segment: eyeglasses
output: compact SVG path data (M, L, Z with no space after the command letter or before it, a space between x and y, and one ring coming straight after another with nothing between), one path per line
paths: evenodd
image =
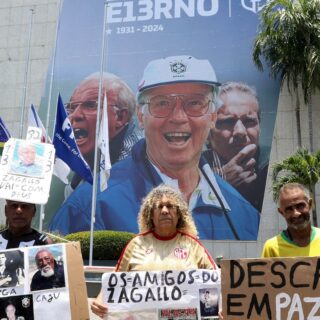
M75 101L69 102L64 105L68 115L72 115L75 111L77 108L81 108L84 113L91 114L95 114L97 111L98 105L98 101L94 100L89 100L85 101ZM117 113L120 109L117 105L108 105L108 107L112 108L114 111L115 112ZM101 108L103 106L102 102L101 104Z
M140 102L143 104L147 104L149 112L152 116L159 118L164 118L169 116L173 111L176 106L178 98L181 102L181 105L183 109L187 116L194 117L199 117L204 115L208 112L209 106L212 101L206 96L202 94L172 94L168 95L158 95L150 98L149 101Z

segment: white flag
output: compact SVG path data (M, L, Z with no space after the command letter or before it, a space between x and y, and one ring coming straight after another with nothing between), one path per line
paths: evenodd
M29 108L28 126L41 128L42 133L41 142L45 142L47 140L48 143L52 143L52 142L49 136L48 136L46 140L46 131L38 114L32 103L30 110ZM67 184L69 183L67 178L70 172L70 168L69 167L65 162L60 159L56 157L54 166L53 170L53 174L60 179L63 183Z
M106 94L104 94L103 109L103 111L100 126L99 136L98 141L98 145L101 151L100 164L100 191L104 191L107 187L107 183L110 173L111 166L109 150L109 137L108 124L107 103L107 99Z

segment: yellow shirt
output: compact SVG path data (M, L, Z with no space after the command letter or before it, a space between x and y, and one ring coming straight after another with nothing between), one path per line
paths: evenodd
M153 232L151 231L141 234L140 234L133 238L124 249L117 264L116 271L147 271L170 270L206 269L215 269L217 268L213 260L200 242L195 238L187 234L178 231L176 234L170 237L161 237Z
M308 256L320 256L320 229L318 228L312 227L312 232L310 242L307 246L301 247L292 242L285 234L286 233L282 232L278 235L272 238L267 240L264 246L261 257L263 258L276 257L285 257Z

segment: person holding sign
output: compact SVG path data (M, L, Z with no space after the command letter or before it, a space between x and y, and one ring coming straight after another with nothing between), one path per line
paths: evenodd
M162 184L155 188L147 195L142 204L139 214L138 221L140 233L127 244L122 253L116 267L116 271L122 272L135 271L186 270L191 269L216 269L217 267L210 255L197 238L197 230L191 214L182 194L171 187ZM107 308L102 302L102 294L101 291L97 298L91 305L91 311L102 318L107 314Z
M32 220L36 212L36 208L35 204L15 201L10 200L6 200L5 211L5 215L7 220L8 228L0 232L0 250L9 249L21 247L34 246L44 245L51 244L52 240L45 234L39 232L31 227Z
M309 195L309 191L302 185L297 183L290 183L283 185L279 192L278 207L278 212L285 218L287 225L287 229L283 231L278 235L266 241L262 253L262 258L277 257L315 256L320 256L320 229L311 225L311 220L312 200Z

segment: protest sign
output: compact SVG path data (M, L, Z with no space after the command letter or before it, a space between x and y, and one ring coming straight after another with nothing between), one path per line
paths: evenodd
M44 143L37 142L33 139L25 140L10 138L4 145L3 155L1 159L0 168L0 197L11 200L40 204L45 204L48 200L54 162L55 150L53 145Z
M110 319L123 319L130 316L134 319L157 319L161 320L170 319L215 319L218 313L218 305L220 294L220 270L213 270L193 269L195 270L173 271L169 270L163 271L157 271L121 272L105 273L102 278L103 301L108 305L109 315Z
M230 260L224 260L221 262L222 270L222 295L224 319L271 319L282 320L319 319L320 309L319 285L320 275L320 257L296 257L294 258L252 259Z
M0 319L7 317L6 312L10 309L14 309L16 316L22 319L34 320L43 319L53 320L88 319L87 297L83 271L83 267L80 247L79 243L70 243L66 244L58 244L45 246L29 247L5 250L0 252Z

